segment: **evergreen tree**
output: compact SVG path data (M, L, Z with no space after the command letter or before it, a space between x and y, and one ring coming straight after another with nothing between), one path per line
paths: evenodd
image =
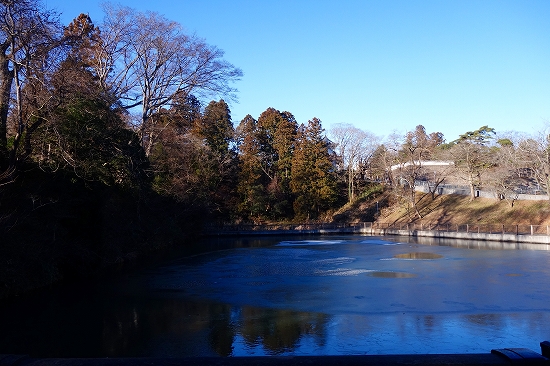
M226 156L228 152L234 136L234 130L231 118L230 110L226 102L223 99L218 102L212 101L208 104L204 111L202 119L197 120L201 122L195 126L195 132L201 137L214 153L221 157Z
M257 122L252 116L248 115L241 121L237 129L237 135L239 150L239 179L237 188L240 198L239 212L246 218L254 219L265 215L267 207L267 201L265 189L262 183L262 178L264 174L259 157L261 147L258 137Z
M200 104L195 97L181 95L168 111L164 111L151 117L161 128L157 133L156 141L149 157L154 170L154 187L157 192L171 196L193 208L214 216L218 219L227 219L238 203L236 195L237 177L237 155L233 148L234 134L229 106L222 100L210 102L205 109L204 114L200 114Z
M183 135L191 132L198 123L199 125L202 115L200 102L193 94L178 93L175 97L169 111L170 116L170 120L173 125L174 132L179 135Z
M423 165L425 160L430 160L434 154L438 146L444 142L443 134L439 132L435 132L428 135L423 125L417 125L414 131L407 132L398 152L396 158L396 164L400 168L394 172L398 174L400 183L404 183L394 187L394 193L405 199L409 206L413 208L415 214L420 218L422 217L417 205L417 196L416 183L424 173ZM433 178L432 184L434 186L439 185L443 180Z
M143 173L145 158L136 135L128 129L124 120L126 113L118 107L113 96L104 91L100 86L97 78L90 67L96 44L100 42L98 29L94 25L89 17L81 14L65 30L65 38L69 40L70 47L58 70L51 77L51 108L36 109L25 137L25 148L43 168L49 168L54 171L60 168L71 170L78 177L87 181L99 181L108 185L135 186L141 184L140 180L144 179ZM30 108L38 101L29 99L27 104ZM26 94L31 94L29 89Z
M454 141L450 153L455 162L455 165L460 172L462 172L470 188L470 200L475 199L475 190L482 185L482 177L483 173L494 165L494 161L491 155L491 151L487 145L494 139L495 132L494 129L487 126L483 126L474 131L469 131L464 134L460 135L458 139Z
M273 108L269 108L261 114L258 120L258 140L260 144L260 149L261 165L265 174L263 181L264 186L268 194L268 215L274 218L289 218L293 216L292 203L292 193L290 187L290 180L292 160L297 128L297 123L293 115L289 112L281 112Z
M300 126L298 133L296 145L292 161L292 175L290 185L295 196L294 207L296 218L303 219L315 219L324 211L332 208L337 199L337 187L333 161L330 151L330 143L323 134L324 130L319 119L314 118L309 121L307 126Z
M265 173L264 180L266 186L270 181L274 179L276 172L276 163L278 159L278 155L274 145L274 138L276 129L280 119L280 112L273 108L269 108L259 116L256 126L256 136L259 146L259 151L258 156L260 160L263 172Z
M292 161L298 125L293 115L289 112L278 112L274 115L276 124L273 136L273 149L276 154L276 161L274 165L274 174L268 186L268 192L269 192L272 209L271 215L276 218L289 218L293 216L293 207L292 203L293 197L290 185Z
M262 113L257 121L250 116L244 118L239 127L239 147L242 171L239 186L239 191L243 200L243 208L256 217L278 219L289 218L293 216L292 200L293 196L290 186L292 159L296 135L297 124L293 115L288 112L281 112L273 108L269 108Z

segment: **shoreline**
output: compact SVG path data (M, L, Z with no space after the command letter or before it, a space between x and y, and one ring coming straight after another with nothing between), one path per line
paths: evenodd
M374 236L393 236L434 238L487 241L550 245L550 235L538 234L489 233L479 232L465 232L455 231L406 229L384 228L374 228L371 223L363 223L347 227L325 228L321 227L317 228L301 228L301 224L294 228L276 229L255 229L252 227L245 229L239 227L231 228L225 228L203 233L203 236L257 236L290 235L316 235L355 234Z

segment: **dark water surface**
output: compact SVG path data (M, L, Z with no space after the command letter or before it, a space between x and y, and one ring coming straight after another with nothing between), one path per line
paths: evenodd
M487 353L494 348L523 347L538 351L540 341L550 340L550 252L547 245L518 245L464 241L425 240L422 244L395 237L331 236L330 237L284 238L213 239L215 247L228 249L168 260L137 272L118 276L108 281L92 281L79 286L64 286L0 305L0 353L30 354L35 357L109 357L160 356L167 357L200 356L383 354L468 353Z

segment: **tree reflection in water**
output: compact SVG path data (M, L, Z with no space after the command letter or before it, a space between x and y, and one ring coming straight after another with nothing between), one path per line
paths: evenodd
M540 341L547 339L550 320L550 296L546 288L550 278L550 253L545 246L521 249L514 245L504 244L499 245L454 241L420 243L420 237L411 241L354 236L320 239L278 240L271 238L264 244L252 239L231 239L235 243L214 242L216 249L239 248L213 251L197 256L179 257L147 270L104 281L81 283L0 304L0 354L28 354L33 357L157 357L285 355L305 355L487 352L494 348L521 347L536 349Z
M310 336L321 348L326 341L326 327L329 317L325 314L261 308L249 306L235 307L225 304L206 301L196 302L177 300L164 301L160 302L152 301L142 304L139 308L113 313L103 320L103 345L105 353L112 357L123 355L128 356L141 356L158 353L169 354L173 356L188 356L196 353L203 355L210 350L211 355L232 356L237 335L242 337L246 346L250 349L260 348L262 354L275 355L294 351L304 336ZM154 339L163 339L162 345Z
M321 346L325 340L326 324L329 316L323 314L307 313L285 310L264 309L247 306L242 308L242 315L243 323L240 331L244 339L248 346L253 347L261 344L268 354L273 355L291 351L295 349L301 338L305 335L313 335L316 342Z

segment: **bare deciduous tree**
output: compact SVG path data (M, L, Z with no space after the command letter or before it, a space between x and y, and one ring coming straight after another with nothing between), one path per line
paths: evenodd
M518 145L518 156L521 160L524 166L530 170L533 178L541 189L545 190L550 199L550 127L548 124L546 127L536 134L536 136L522 140Z
M424 162L431 158L436 147L440 145L444 140L442 134L438 132L432 133L428 135L425 130L424 126L418 125L414 131L410 131L406 134L402 143L396 156L396 165L392 166L393 173L398 175L400 181L400 185L395 187L396 192L402 191L406 200L414 210L415 215L421 218L422 216L418 210L416 194L416 185L418 180L423 176L424 170Z
M9 154L8 169L3 173L1 178L8 180L12 177L16 167L16 156L19 145L26 128L23 101L23 88L31 82L43 83L46 72L53 67L52 56L52 50L61 45L61 27L55 14L42 8L41 4L36 0L8 0L0 2L0 158L6 163L5 159ZM14 121L14 136L9 153L7 144L8 134L8 120Z
M521 171L522 173L522 162L518 155L518 151L511 140L507 138L502 138L497 141L498 146L492 147L493 167L487 173L486 185L494 192L496 200L506 200L512 207L519 196L518 189L522 182Z
M102 42L94 67L103 87L116 95L127 109L141 108L138 127L146 153L149 154L156 137L153 131L148 129L151 118L163 108L169 106L176 96L189 95L204 96L218 95L233 98L235 89L230 85L242 76L242 71L223 59L223 51L194 36L185 34L180 24L153 12L141 13L129 8L107 5L105 9L106 16L101 26Z
M370 161L379 145L379 141L377 137L371 133L364 131L349 124L336 124L330 129L329 133L330 139L334 142L336 153L339 158L338 162L340 171L346 172L346 178L348 189L348 201L351 202L355 197L358 176L360 177L362 168Z

